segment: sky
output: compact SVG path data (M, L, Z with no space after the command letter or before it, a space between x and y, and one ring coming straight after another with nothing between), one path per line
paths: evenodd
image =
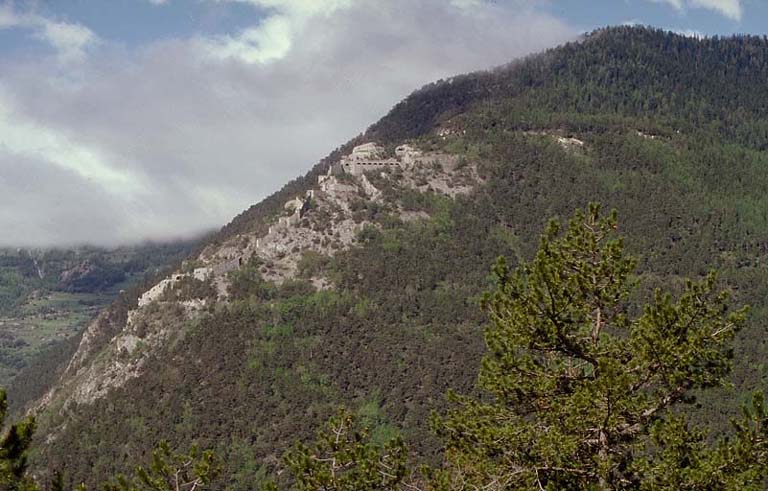
M577 38L581 34L606 25L647 24L698 37L741 33L764 34L768 31L768 0L0 0L0 246L46 247L91 244L106 246L187 237L220 227L243 210L305 172L330 151L361 132L412 91L429 82L461 73L491 67Z

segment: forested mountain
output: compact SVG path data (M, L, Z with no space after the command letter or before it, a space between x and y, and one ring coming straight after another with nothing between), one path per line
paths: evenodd
M440 447L427 425L431 410L442 411L447 388L471 394L483 348L484 317L477 300L492 285L488 270L500 254L512 265L532 257L547 220L597 201L620 212L620 231L638 262L636 303L647 299L656 285L682 289L683 277L701 277L714 267L738 303L754 306L735 343L733 388L705 396L689 407L691 416L721 431L753 389L767 386L765 329L768 307L768 39L754 37L698 39L646 28L620 27L600 30L579 41L498 68L435 82L413 93L361 136L337 149L308 173L234 219L158 287L127 291L91 325L71 359L62 356L60 366L33 391L10 393L19 403L38 410L39 428L33 461L39 475L65 468L67 479L97 483L143 460L161 438L180 448L196 443L221 455L227 468L216 488L253 489L280 465L278 457L298 438L306 438L342 404L366 421L379 441L398 433L409 443L415 461L434 462ZM365 141L381 143L380 155L364 155L376 164L358 173L343 172L336 163Z

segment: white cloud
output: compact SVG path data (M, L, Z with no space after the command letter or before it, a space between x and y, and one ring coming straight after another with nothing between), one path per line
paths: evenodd
M265 63L284 57L291 48L293 36L293 30L290 20L282 16L274 16L263 21L258 27L246 29L236 36L220 36L213 38L198 39L201 49L213 57L224 59L236 59L248 63Z
M154 5L164 5L168 3L168 0L149 0L150 3Z
M0 224L0 243L39 245L84 242L111 244L186 235L223 225L236 214L304 172L335 147L360 132L411 91L430 81L495 65L576 37L576 30L549 15L503 3L483 3L471 9L459 9L444 0L404 0L336 2L258 0L250 3L266 12L264 21L230 37L246 45L228 44L222 38L161 41L131 51L105 43L68 71L63 84L60 69L43 60L0 59ZM211 45L221 50L219 56L211 56Z
M262 9L267 9L281 14L299 18L306 18L319 15L329 15L340 9L351 7L355 2L354 0L247 0L215 0L221 2L243 3L249 4ZM361 3L360 0L356 3Z
M250 4L267 12L267 17L259 25L246 29L235 35L220 36L212 38L201 38L196 41L204 51L211 56L224 59L236 59L249 63L264 63L285 57L290 50L294 40L306 27L307 22L316 17L326 17L341 9L353 6L352 0L216 0L220 2L241 3Z
M678 10L681 11L683 10L685 6L684 1L686 0L651 0L652 2L657 3L664 3L668 4Z
M14 11L10 4L0 5L0 29L5 29L19 26L22 22L18 15Z
M697 7L709 9L717 11L725 16L735 20L741 20L743 12L741 0L689 0L690 7Z
M0 5L0 29L18 28L31 30L34 37L49 44L56 52L60 62L82 61L86 54L86 50L98 42L97 36L89 29L82 25L63 22L57 22L32 12L19 13L15 11L11 3Z
M3 151L22 157L42 160L56 166L73 172L84 179L121 193L132 194L138 190L141 184L129 173L111 166L105 156L99 150L78 144L63 134L27 120L11 108L8 102L0 99L0 136Z
M743 9L741 0L650 0L657 3L666 3L673 7L679 11L683 11L690 8L701 8L715 11L726 17L736 20L741 20L743 13Z
M481 6L482 0L451 0L451 4L456 7L464 9L470 9L477 8Z
M43 40L48 42L58 53L60 61L64 62L77 61L82 61L86 54L86 49L96 43L97 39L93 32L87 28L81 25L64 23L60 23L44 20L41 24L36 36Z

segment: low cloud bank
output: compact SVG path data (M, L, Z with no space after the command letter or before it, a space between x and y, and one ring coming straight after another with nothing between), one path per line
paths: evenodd
M45 59L0 61L0 131L0 163L0 246L44 246L83 243L111 245L192 235L224 224L236 214L305 171L336 146L367 127L404 96L425 83L459 73L490 67L573 38L577 30L523 2L494 3L438 0L334 1L329 9L308 8L316 2L269 0L248 0L265 15L259 24L225 37L164 40L130 48L102 40L71 45ZM88 31L68 24L72 40Z

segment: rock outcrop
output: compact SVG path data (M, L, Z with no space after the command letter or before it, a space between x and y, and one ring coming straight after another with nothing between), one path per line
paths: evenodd
M140 374L147 359L165 345L183 337L190 320L215 303L228 301L230 274L248 265L256 265L263 279L278 284L297 276L299 261L309 251L328 257L355 245L360 231L367 226L378 226L355 212L366 202L378 203L406 221L430 218L425 213L407 211L397 202L385 202L384 194L373 182L381 182L393 189L408 189L454 196L470 192L480 180L474 165L463 165L456 157L441 153L425 153L408 144L397 146L394 156L387 156L383 148L374 142L357 147L319 178L316 187L285 202L280 215L275 217L266 234L240 233L221 243L208 245L198 256L187 261L187 266L160 280L138 298L137 306L128 312L127 318L117 333L108 338L103 317L93 322L85 332L79 347L56 388L45 395L36 406L36 410L55 404L65 410L73 403L89 403ZM210 284L215 294L209 298L169 299L167 293L185 282ZM317 289L334 288L329 278L314 277L309 279Z

